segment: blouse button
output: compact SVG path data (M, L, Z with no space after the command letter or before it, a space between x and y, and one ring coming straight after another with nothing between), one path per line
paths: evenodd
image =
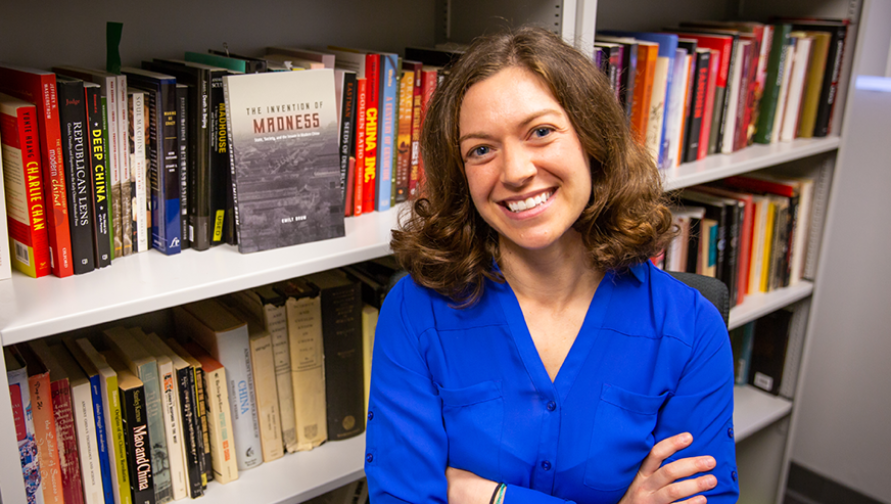
M542 461L541 466L543 470L548 471L550 470L552 466L550 462L546 460L544 461Z
M729 438L734 438L734 430L731 426L731 428L728 428L727 433Z
M367 417L368 420L372 420L374 416L373 412L369 411Z
M737 473L736 471L732 471L731 474L731 479L735 482L737 481L738 477Z
M547 403L547 409L552 412L555 411L556 407L556 403L553 401L551 401Z
M365 459L367 463L369 463L373 462L373 455L369 453L369 454L366 455Z

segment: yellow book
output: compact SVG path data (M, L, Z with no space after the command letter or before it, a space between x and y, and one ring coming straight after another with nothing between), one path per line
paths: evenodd
M767 219L765 236L763 250L763 255L760 288L760 292L768 292L771 266L772 248L776 210L775 202L770 201L767 207Z
M829 49L831 34L828 32L805 32L807 36L813 39L806 77L799 119L797 136L801 138L811 138L813 135L817 113L820 103L820 98L826 62Z

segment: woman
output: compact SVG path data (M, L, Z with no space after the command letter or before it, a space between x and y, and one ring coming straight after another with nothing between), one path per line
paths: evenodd
M658 171L631 135L604 76L585 57L544 30L523 29L477 40L454 66L432 99L422 134L427 190L392 241L393 251L412 277L401 280L388 295L377 326L367 433L366 473L373 502L619 502L706 502L736 502L737 491L732 423L732 361L726 329L716 309L697 293L647 262L670 238L670 214L664 204Z

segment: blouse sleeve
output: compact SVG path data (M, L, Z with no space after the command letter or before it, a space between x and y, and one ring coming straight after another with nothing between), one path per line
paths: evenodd
M695 312L695 335L691 357L684 370L678 386L663 407L654 434L657 441L683 432L690 432L694 440L689 447L674 454L666 463L686 457L710 455L716 459L716 467L711 472L717 479L716 487L702 494L708 498L709 504L730 503L737 502L739 491L738 487L733 426L733 360L728 333L722 318L713 305L697 294Z
M427 295L417 291L410 278L403 278L388 294L378 320L373 353L372 376L366 437L365 473L367 478L370 500L376 504L399 503L448 503L445 472L448 464L448 438L443 425L441 400L426 363L422 339L426 331L433 331L433 319ZM509 486L505 495L505 503L562 503L566 501L532 490ZM424 308L422 299L428 303Z

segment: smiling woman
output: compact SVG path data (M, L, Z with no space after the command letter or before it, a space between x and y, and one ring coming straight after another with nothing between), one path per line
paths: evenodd
M693 290L657 269L647 259L662 247L672 232L657 169L631 134L604 77L584 56L544 30L525 29L477 40L454 66L432 99L421 138L427 178L424 190L393 237L392 248L409 275L390 291L380 313L375 340L367 430L366 470L372 502L448 502L452 504L500 502L669 503L735 502L738 494L732 425L733 367L726 327L714 306Z

